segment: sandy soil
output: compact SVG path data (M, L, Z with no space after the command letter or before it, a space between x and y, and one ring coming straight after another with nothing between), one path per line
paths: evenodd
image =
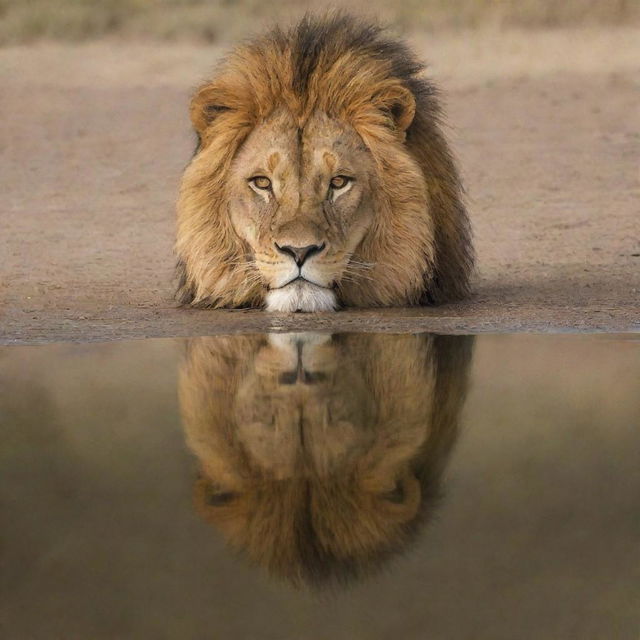
M32 343L63 340L104 340L152 336L189 335L270 328L399 330L457 332L485 331L640 330L640 206L639 202L640 112L637 107L640 78L640 32L629 29L615 30L464 34L415 41L446 93L452 139L466 179L479 259L473 298L462 303L435 308L352 311L316 316L276 316L257 311L198 311L177 309L172 299L173 206L180 172L189 159L193 143L185 111L189 93L221 53L214 48L103 43L75 47L49 44L0 50L0 221L0 343Z

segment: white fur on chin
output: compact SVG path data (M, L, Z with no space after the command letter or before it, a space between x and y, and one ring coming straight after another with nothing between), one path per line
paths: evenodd
M301 281L296 281L281 288L270 290L266 297L266 310L272 312L312 312L335 311L338 306L336 296L332 290Z

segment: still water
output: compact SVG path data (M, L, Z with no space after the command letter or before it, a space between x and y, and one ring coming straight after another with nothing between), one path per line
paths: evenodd
M1 534L0 632L5 639L145 638L208 639L474 639L555 638L639 640L640 634L640 336L461 336L307 333L208 337L106 344L0 348L0 466Z

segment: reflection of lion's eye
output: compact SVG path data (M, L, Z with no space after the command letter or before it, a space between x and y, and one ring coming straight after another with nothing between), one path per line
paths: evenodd
M384 499L395 504L400 504L404 501L405 495L404 487L402 483L398 482L393 490L389 492L382 494Z
M333 177L330 182L331 189L341 189L345 187L352 179L352 178L343 175L339 175Z
M215 506L222 506L230 503L236 496L236 494L232 492L212 492L207 495L206 501L208 505Z
M251 178L250 177L249 182L251 183L257 188L263 190L269 190L271 187L271 180L265 176L255 176Z

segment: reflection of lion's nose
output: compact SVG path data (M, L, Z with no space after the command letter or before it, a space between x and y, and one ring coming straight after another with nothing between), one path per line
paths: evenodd
M289 245L280 246L277 242L275 245L276 249L281 253L291 256L300 268L308 258L322 251L325 247L325 243L318 245L309 245L302 247L296 247Z

